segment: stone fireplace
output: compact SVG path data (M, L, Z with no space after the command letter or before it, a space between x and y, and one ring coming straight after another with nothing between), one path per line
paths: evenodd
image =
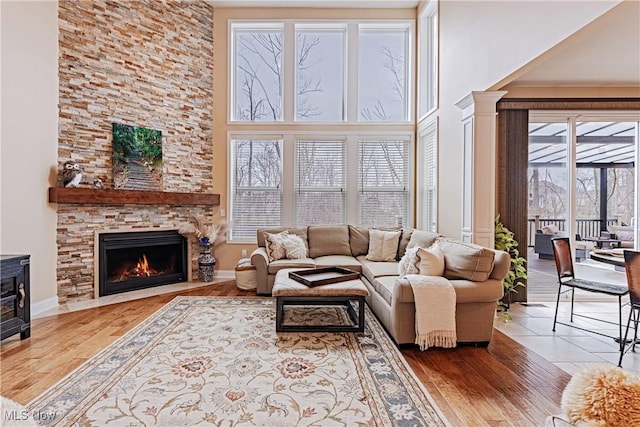
M176 230L152 231L109 233L100 233L97 238L98 245L96 257L97 261L96 272L98 296L104 296L168 284L183 282L189 279L188 245L187 239Z
M59 78L58 171L67 159L77 161L84 175L80 188L61 189L61 180L50 190L49 201L57 204L57 283L59 303L97 298L99 294L97 236L103 234L180 229L187 224L190 215L195 215L212 224L217 203L204 203L199 200L175 200L175 194L212 195L214 186L213 178L214 160L212 131L213 115L213 7L206 2L159 2L152 0L129 2L96 1L58 2L59 40L58 74ZM162 189L153 195L113 189L112 138L113 122L162 131ZM188 242L187 277L196 277L198 251L196 242ZM104 183L104 190L90 188L97 177ZM64 190L66 199L51 196L52 190ZM74 195L89 192L80 202ZM113 197L113 192L120 192L125 195Z
M120 233L178 230L189 223L189 215L196 215L208 223L213 223L214 206L208 205L177 206L163 205L107 205L58 203L58 300L62 303L97 298L99 294L99 236ZM187 277L184 281L197 277L197 258L199 253L197 243L193 239L187 242Z

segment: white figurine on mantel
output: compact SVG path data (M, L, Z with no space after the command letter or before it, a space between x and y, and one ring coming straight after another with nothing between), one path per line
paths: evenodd
M69 160L64 163L62 173L63 183L64 187L78 187L82 179L83 174L80 169L80 165L75 161Z

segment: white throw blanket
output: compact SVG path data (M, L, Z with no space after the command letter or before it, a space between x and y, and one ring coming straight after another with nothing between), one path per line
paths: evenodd
M457 342L456 333L455 312L456 298L455 291L451 283L443 277L410 274L405 276L411 285L413 290L416 310L415 320L416 336L416 342L422 350L435 346L447 348L455 347Z

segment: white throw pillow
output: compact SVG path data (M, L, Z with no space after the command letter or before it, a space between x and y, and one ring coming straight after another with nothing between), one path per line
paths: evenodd
M308 255L307 247L303 238L295 234L291 234L284 237L283 241L283 245L285 250L287 259L297 259L306 258Z
M395 231L387 231L372 229L370 231L369 250L366 259L371 261L384 262L392 262L396 260L396 258L399 242L402 232L401 230Z
M436 243L428 248L418 248L417 255L419 259L418 264L419 274L429 276L443 276L445 269L445 261L443 252Z
M275 234L264 232L265 244L265 248L270 262L277 260L282 259L286 257L286 252L284 244L284 240L287 235L288 237L288 231L283 231L283 232Z
M405 254L399 262L398 267L398 272L401 278L402 277L408 274L419 274L419 269L417 265L419 259L417 254L419 247L414 247L406 250Z

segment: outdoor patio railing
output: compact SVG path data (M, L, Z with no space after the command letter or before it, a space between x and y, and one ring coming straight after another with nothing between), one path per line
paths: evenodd
M546 226L553 225L560 231L566 231L566 219L557 219L539 218L535 217L528 219L528 246L533 248L534 244L536 230ZM596 236L600 236L601 224L602 220L598 219L576 219L577 224L577 228L576 232L582 237ZM606 226L617 225L619 220L615 218L606 220Z

